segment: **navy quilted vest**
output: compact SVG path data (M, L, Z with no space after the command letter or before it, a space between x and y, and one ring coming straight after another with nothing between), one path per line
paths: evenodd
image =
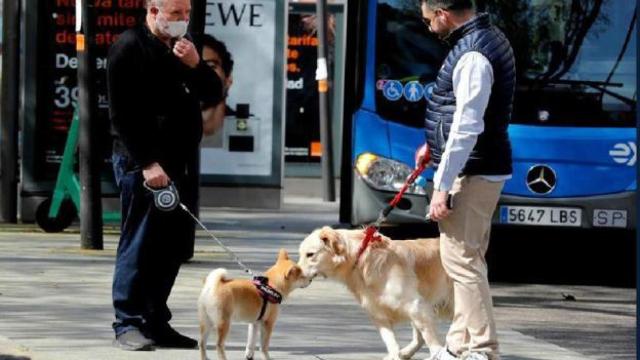
M515 62L512 48L503 33L491 24L488 14L480 14L450 34L447 41L452 47L437 77L432 96L428 102L425 120L427 141L432 152L433 165L437 168L446 144L456 107L456 100L453 90L452 74L458 61L466 52L475 51L485 56L492 65L494 80L487 109L484 116L484 132L480 135L460 175L504 175L512 173L511 147L507 132L507 128L512 112L512 105L515 88Z

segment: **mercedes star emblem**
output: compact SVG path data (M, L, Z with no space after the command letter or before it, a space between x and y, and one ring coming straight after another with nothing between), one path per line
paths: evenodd
M556 185L557 180L556 175L552 168L548 166L544 165L535 165L529 169L527 176L527 186L532 193L541 194L548 194L553 191Z

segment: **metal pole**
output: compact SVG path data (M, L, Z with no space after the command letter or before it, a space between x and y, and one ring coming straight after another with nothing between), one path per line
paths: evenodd
M321 161L322 169L323 191L323 200L332 202L335 201L335 186L333 164L333 156L332 135L331 122L328 116L329 110L329 99L328 95L329 85L328 80L329 76L326 56L327 40L326 31L327 9L327 0L316 0L316 16L318 40L318 55L316 75L316 81L318 79L320 131L322 150L322 156Z
M20 1L3 1L3 31L4 37L2 47L2 81L1 88L2 92L0 142L0 221L7 223L17 223L18 156L19 90L19 53L20 31Z
M193 36L195 40L200 41L204 32L206 15L206 9L207 5L206 1L192 1L192 7L189 25L189 33Z
M96 62L95 53L95 14L94 1L86 0L76 0L76 6L80 6L81 14L78 18L81 22L77 28L77 51L79 63L78 74L80 120L79 131L79 159L81 194L80 219L81 243L82 249L90 249L103 250L101 191L100 184L101 161L100 156L100 139L97 133L98 128L96 124L97 116L97 93L95 87Z
M364 38L363 34L366 26L366 12L367 2L346 1L346 23L345 64L343 120L342 135L342 151L340 180L340 211L339 222L350 224L353 206L353 184L354 166L352 159L353 115L360 103L362 91L358 85L361 81L362 58L364 53Z

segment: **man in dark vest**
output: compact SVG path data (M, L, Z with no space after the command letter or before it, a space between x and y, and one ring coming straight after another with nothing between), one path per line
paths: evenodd
M492 216L505 181L511 177L512 170L511 149L507 128L511 116L515 82L515 66L512 48L503 33L491 24L488 14L477 14L472 0L421 0L422 17L430 31L436 34L449 45L451 49L438 74L432 97L428 101L425 123L427 140L435 169L433 194L429 209L430 218L439 222L441 258L447 272L454 282L454 317L446 339L447 346L431 358L435 360L494 360L499 358L492 300L489 288L485 255L488 247ZM453 199L453 209L447 208L447 198L450 193Z

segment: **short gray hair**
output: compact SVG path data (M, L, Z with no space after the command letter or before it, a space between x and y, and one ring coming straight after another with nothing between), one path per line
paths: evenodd
M471 10L475 9L474 0L421 0L421 2L431 9L443 9L455 11L466 10Z
M146 0L146 5L145 3L146 8L149 8L151 6L163 7L164 5L165 0Z

